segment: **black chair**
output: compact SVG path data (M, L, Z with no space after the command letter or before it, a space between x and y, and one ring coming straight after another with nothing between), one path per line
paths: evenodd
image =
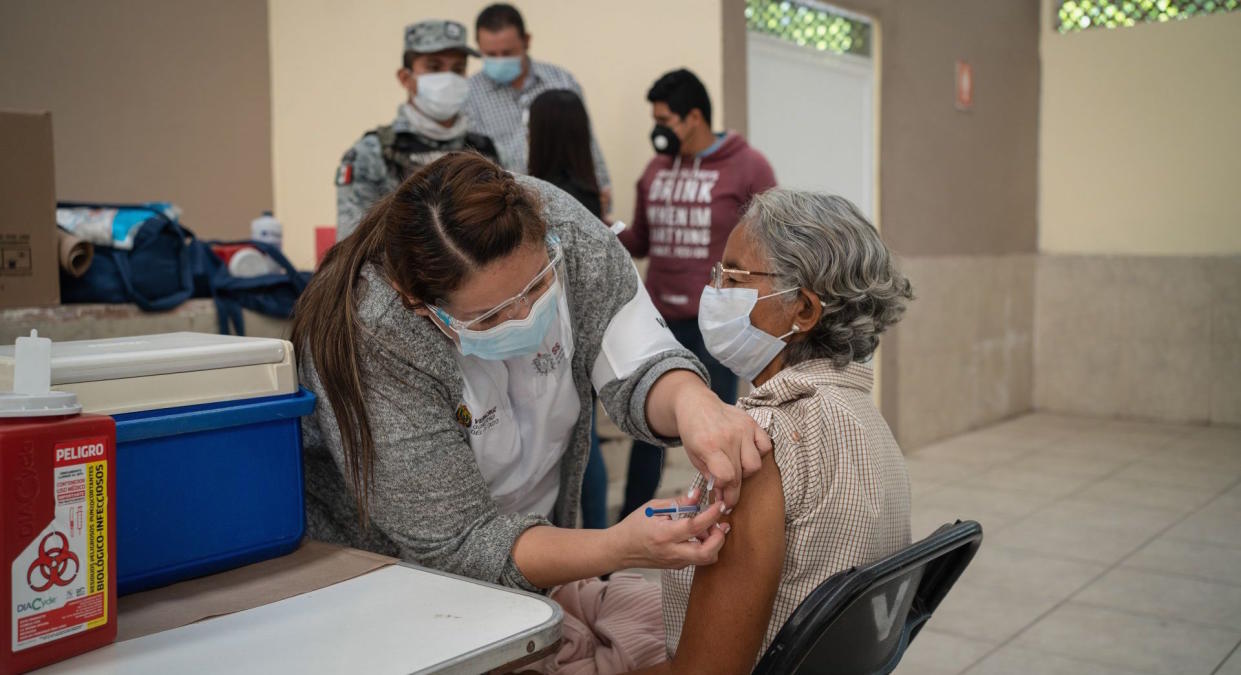
M968 565L982 542L982 527L975 521L958 522L941 527L934 534L887 558L861 568L853 568L834 575L818 586L790 616L753 671L755 675L810 673L818 675L864 675L892 673L906 649Z

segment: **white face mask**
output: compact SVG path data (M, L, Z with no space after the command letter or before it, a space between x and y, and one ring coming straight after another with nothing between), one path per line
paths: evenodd
M413 102L415 107L426 115L438 121L448 121L458 115L467 97L469 84L465 77L452 72L438 72L418 75L416 79L416 92Z
M698 321L705 345L710 354L744 381L750 382L787 346L783 339L797 332L796 327L781 337L773 336L752 325L749 315L759 300L799 291L795 288L760 297L754 288L717 288L706 286L700 300Z

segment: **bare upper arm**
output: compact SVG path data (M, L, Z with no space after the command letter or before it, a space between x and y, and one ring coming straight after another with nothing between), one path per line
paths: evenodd
M742 499L726 519L732 527L716 564L696 568L681 638L670 669L677 673L750 673L769 623L784 561L785 508L780 475L772 452L764 457L761 469L743 482Z

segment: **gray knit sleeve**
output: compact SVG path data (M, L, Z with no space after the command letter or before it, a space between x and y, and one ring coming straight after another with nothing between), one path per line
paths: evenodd
M708 376L702 363L686 349L684 353L668 352L651 358L629 377L611 381L598 394L608 414L619 427L634 438L652 444L662 446L680 445L679 438L667 438L656 436L650 429L646 419L645 404L651 390L660 377L673 370L686 370L697 373L705 382Z
M432 568L512 587L537 591L516 566L511 553L516 539L529 527L549 524L546 519L535 515L499 513L460 426L453 420L457 400L442 380L425 373L379 343L381 338L360 334L365 388L364 394L374 446L374 468L370 486L368 513L371 528L376 528L396 546L402 559ZM343 476L349 475L340 442L329 443L331 454ZM339 440L339 430L333 429L332 437ZM330 422L335 427L335 417L326 415Z

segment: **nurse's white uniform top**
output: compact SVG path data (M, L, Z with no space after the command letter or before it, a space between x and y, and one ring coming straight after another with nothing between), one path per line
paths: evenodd
M574 347L571 318L564 288L565 279L558 268L557 274L561 287L557 317L536 354L497 361L457 354L464 381L464 396L458 419L467 429L469 441L483 475L500 512L550 515L560 490L560 460L571 441L573 427L582 409L570 368ZM605 331L602 349L591 374L595 390L608 382L625 376L648 358L680 346L668 331L641 331L634 328L658 320L658 313L641 283L636 297L615 316Z

